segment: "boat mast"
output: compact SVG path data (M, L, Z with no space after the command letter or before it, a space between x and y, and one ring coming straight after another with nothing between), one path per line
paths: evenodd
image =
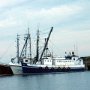
M21 52L20 57L25 57L26 53L26 49L28 37L26 37L24 46L23 47Z
M17 61L19 64L19 35L17 33Z
M25 42L22 49L20 56L20 57L24 58L22 57L26 58L26 53L27 55L26 51L27 53L27 45L29 37L29 35L30 37L29 32L25 38Z
M37 31L37 37L36 48L36 63L39 59L39 28Z
M51 27L51 29L47 38L46 41L45 45L42 52L40 58L40 62L41 60L46 48L47 48L48 43L51 33L53 29L53 27Z
M25 42L22 49L20 56L22 58L26 58L27 56L27 47L29 44L29 54L30 60L32 58L31 49L31 38L29 32L29 27L28 29L28 33L26 37L25 38Z
M27 44L28 40L27 42L28 38L28 34L25 38L26 39L26 43L24 49L24 55L26 59L27 53Z
M47 59L48 48L48 44L45 50L45 55ZM46 37L45 40L45 44L47 40L47 39Z
M30 47L29 45L30 49L29 47L30 51L29 49L30 53L30 60L32 58L31 47L31 37L29 33L29 27L28 29L28 33L29 43Z

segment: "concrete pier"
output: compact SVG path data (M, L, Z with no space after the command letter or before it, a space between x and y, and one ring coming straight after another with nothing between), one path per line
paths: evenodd
M90 70L90 56L86 56L88 57L81 57L83 60L85 65L85 69L88 70Z
M5 75L13 75L13 73L9 65L4 64L0 64L0 76Z

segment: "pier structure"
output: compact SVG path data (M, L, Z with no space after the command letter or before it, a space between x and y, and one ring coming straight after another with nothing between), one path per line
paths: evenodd
M88 57L80 57L82 58L85 65L85 69L88 70L90 70L90 56L86 56Z

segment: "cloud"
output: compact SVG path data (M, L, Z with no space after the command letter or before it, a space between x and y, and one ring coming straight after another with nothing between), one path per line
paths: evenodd
M0 21L0 27L2 28L5 27L3 28L7 27L5 28L13 26L17 24L15 20L13 20L15 19L11 17L9 18L8 18L4 20Z
M43 8L42 10L42 8L38 10L36 9L29 8L29 9L26 7L20 6L22 7L17 7L13 9L9 10L3 14L0 15L0 16L4 17L0 22L0 27L8 27L12 26L11 27L19 25L22 25L26 23L31 23L33 25L38 25L36 24L40 23L42 27L44 25L50 25L48 26L52 25L56 25L54 24L61 22L74 15L75 14L80 13L78 12L82 11L82 7L74 5L68 5L70 6L66 5L61 5L63 6L58 6L44 9L46 8ZM9 2L11 3L11 4L15 2L16 3L19 3L21 1L17 2L14 1L16 0L13 0L13 2L10 2L11 1L9 0L7 1L6 2L7 6L9 3Z
M6 7L20 3L26 1L24 0L18 0L20 1L16 0L0 0L0 8Z
M53 36L51 39L53 40L55 47L60 48L56 51L54 52L58 53L56 54L63 55L65 51L65 49L71 50L76 42L78 42L79 48L81 55L87 54L87 47L88 49L90 45L90 44L88 41L90 40L89 31L90 28L89 25L90 20L89 15L90 17L89 6L86 4L89 3L83 0L83 3L81 3L81 0L80 0L78 4L78 0L76 0L76 4L75 1L71 3L69 1L69 4L63 2L63 4L57 5L53 3L54 4L50 3L53 1L51 0L48 6L48 4L46 3L49 3L45 1L45 2L47 5L40 5L37 0L33 0L35 1L31 3L29 0L2 0L4 1L0 1L0 9L2 9L2 11L0 15L0 37L2 42L3 44L6 39L6 43L1 46L2 48L6 47L6 44L9 39L11 40L13 38L14 40L17 32L19 33L19 34L25 31L27 28L26 26L30 26L31 33L32 32L36 33L37 32L33 32L37 29L37 26L40 22L40 30L45 31L47 30L43 28L49 28L52 26L56 27L54 29ZM28 1L28 3L22 3L25 2ZM37 5L36 6L37 2L39 4ZM44 2L42 1L41 3L41 4ZM33 35L32 35L33 37L35 36ZM9 7L11 8L6 8ZM85 38L88 37L87 39ZM40 2L41 0L39 0ZM57 0L59 1L61 0ZM3 37L2 35L3 33ZM4 51L3 49L2 51ZM85 51L86 53L84 53ZM33 27L35 28L32 28ZM3 38L5 39L2 39ZM12 50L11 51L12 53Z
M90 40L90 34L89 36L90 30L78 31L74 31L71 29L72 30L68 29L70 30L66 29L61 31L60 30L56 30L58 31L54 30L51 36L51 38L52 44L54 48L54 52L57 54L62 56L63 54L64 56L64 52L67 51L69 52L74 50L74 45L76 45L78 49L78 53L80 56L84 56L87 55L85 56L89 55L88 51L90 48L90 44L88 40L89 40ZM87 38L88 36L88 39Z
M60 6L47 9L44 9L44 8L40 10L36 11L32 10L34 11L27 10L25 13L25 15L30 21L30 19L33 20L40 22L44 22L48 21L48 23L53 22L53 23L58 22L60 22L73 15L79 13L82 9L83 8L79 6L75 6L71 5L69 6L65 5Z

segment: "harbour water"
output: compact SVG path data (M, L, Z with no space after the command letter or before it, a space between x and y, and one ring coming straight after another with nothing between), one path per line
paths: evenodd
M22 75L6 76L1 76L0 79L0 90L90 90L90 72L88 71L84 71L86 72L79 72L65 73L49 74L45 74L39 75L41 74L35 75Z

